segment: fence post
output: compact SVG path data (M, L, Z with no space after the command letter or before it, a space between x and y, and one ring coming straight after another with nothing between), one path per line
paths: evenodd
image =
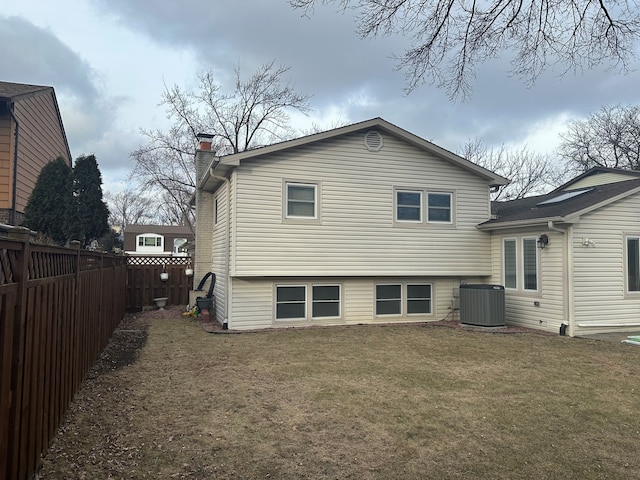
M13 373L11 383L12 397L9 418L13 420L13 424L9 426L10 432L8 437L13 439L8 446L8 465L7 478L20 478L20 460L22 456L26 455L26 451L21 451L21 446L26 442L20 437L22 418L22 400L24 373L24 361L26 325L27 283L29 276L30 246L30 237L32 233L28 228L17 227L8 232L8 238L19 241L22 245L22 249L16 258L16 262L12 269L17 286L17 298L15 314L15 320L17 327L14 331L13 344L12 371Z
M73 332L72 349L74 361L72 367L73 371L72 380L72 391L76 392L82 380L82 370L80 367L81 359L83 356L81 350L83 343L80 338L79 317L79 299L80 265L80 242L74 240L69 242L69 248L76 250L74 270L75 275L73 288L74 292L73 298L72 325L71 331Z

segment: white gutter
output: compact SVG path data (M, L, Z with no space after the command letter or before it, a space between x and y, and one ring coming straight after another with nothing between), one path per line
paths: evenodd
M559 222L568 223L563 217L549 217L545 218L521 220L502 223L486 224L481 224L476 227L481 230L501 230L522 227L532 227L553 224L553 222Z

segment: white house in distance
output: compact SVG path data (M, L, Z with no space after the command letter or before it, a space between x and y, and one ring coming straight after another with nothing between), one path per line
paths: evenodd
M491 218L490 190L508 184L508 180L377 117L360 123L224 157L216 157L204 135L196 159L197 170L195 275L200 278L209 271L216 273L216 318L234 330L285 326L437 321L452 314L452 291L463 282L478 283L489 281L494 273L491 254L492 234L477 227Z
M135 255L185 256L188 243L194 241L194 235L190 227L186 226L143 224L133 224L127 226L124 230L124 249L127 254Z

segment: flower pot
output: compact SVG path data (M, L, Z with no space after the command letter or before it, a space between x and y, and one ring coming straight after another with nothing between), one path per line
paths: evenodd
M157 297L159 298L154 298L153 300L155 304L158 309L163 310L166 305L168 298L169 297Z
M193 269L189 268L188 267L185 271L186 276L192 276L194 272L193 273Z
M162 272L160 275L161 280L164 281L168 280L168 278L169 276L167 272Z

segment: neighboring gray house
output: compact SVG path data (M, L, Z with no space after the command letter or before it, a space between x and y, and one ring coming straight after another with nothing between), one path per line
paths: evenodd
M477 227L491 218L490 191L508 183L508 180L381 119L374 119L305 137L223 157L215 156L206 137L201 137L201 146L196 155L198 186L196 193L196 279L211 271L218 275L215 290L217 319L233 330L284 326L437 321L452 314L452 291L463 282L489 282L495 271L491 255L491 234Z
M123 240L125 253L137 255L151 255L182 256L187 254L187 247L194 241L194 236L190 227L186 226L160 225L144 224L136 224L125 227L123 234L125 239Z
M594 168L546 195L493 204L496 218L481 224L478 229L491 234L491 253L493 272L488 281L505 285L506 321L511 324L558 332L564 321L570 336L594 333L640 330L640 172Z

